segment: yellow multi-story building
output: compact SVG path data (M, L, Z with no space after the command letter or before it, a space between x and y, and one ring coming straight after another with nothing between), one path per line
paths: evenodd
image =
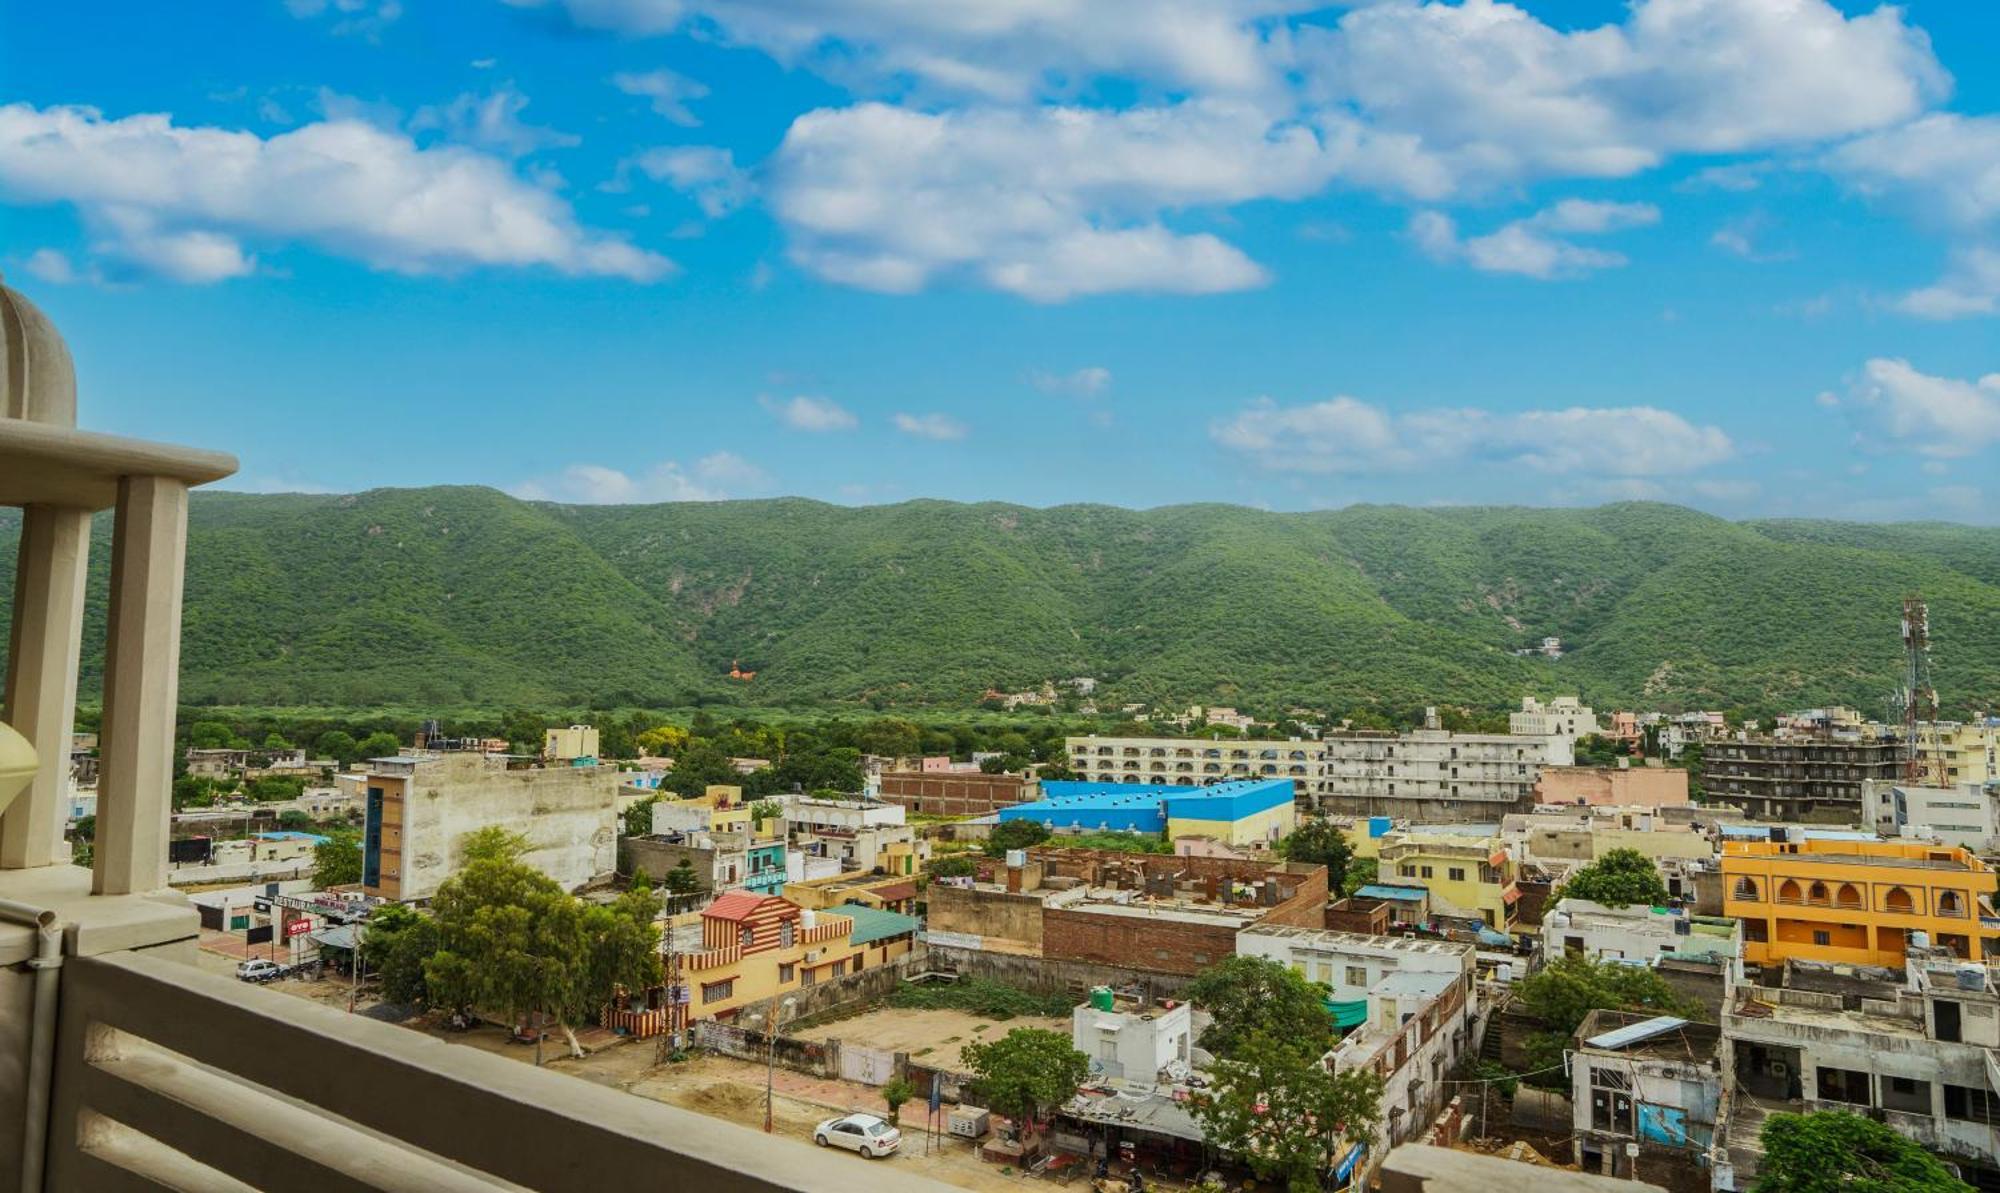
M1498 838L1393 832L1379 839L1378 871L1382 882L1415 881L1430 891L1433 910L1441 914L1478 917L1496 931L1510 931L1514 920L1514 910L1520 896L1515 863L1504 843Z
M669 1027L678 1032L689 1022L702 1019L734 1020L743 1008L890 962L913 949L917 920L884 910L843 903L838 911L810 911L778 896L733 890L669 929L667 960L669 983L686 991L674 1000L681 1021Z
M2000 778L2000 721L1983 719L1971 722L1937 722L1919 724L1917 733L1919 758L1928 768L1927 784L1940 787L1954 787L1964 783L1984 784Z
M1721 860L1724 882L1724 915L1741 919L1744 927L1744 961L1755 964L1776 964L1792 959L1901 968L1911 932L1928 933L1930 943L1968 959L2000 957L2000 933L1992 903L1997 877L1974 853L1957 846L1841 839L1792 842L1725 842Z

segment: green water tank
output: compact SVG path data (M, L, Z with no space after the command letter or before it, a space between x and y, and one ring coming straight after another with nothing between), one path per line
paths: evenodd
M1115 1007L1114 995L1112 989L1107 986L1095 986L1090 991L1090 1005L1095 1009L1102 1011L1112 1011Z

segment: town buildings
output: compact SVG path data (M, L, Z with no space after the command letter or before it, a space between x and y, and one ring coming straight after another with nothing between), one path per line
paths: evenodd
M1415 881L1429 890L1432 914L1477 920L1496 932L1508 933L1515 923L1515 904L1520 900L1516 862L1500 838L1401 830L1381 837L1379 845L1379 871L1384 881Z
M1574 1160L1585 1171L1684 1189L1710 1187L1707 1165L1723 1103L1723 1066L1720 1057L1721 1032L1717 1026L1673 1017L1597 1009L1588 1013L1575 1035L1575 1050L1570 1069Z
M934 882L926 893L931 949L1069 962L1074 973L1092 973L1091 983L1159 976L1183 980L1236 951L1237 933L1258 923L1321 926L1327 899L1326 868L1293 863L1127 853L1041 845L1027 851L1022 864L986 863L975 881Z
M2000 718L1982 717L1970 722L1924 722L1917 726L1917 755L1926 772L1929 785L1950 788L1965 784L1984 784L2000 780Z
M599 731L591 726L579 724L545 730L542 756L545 760L566 763L582 760L594 762L599 756Z
M906 808L902 805L875 800L820 799L803 796L784 797L781 827L792 852L807 858L821 858L835 860L842 873L856 871L909 877L917 874L930 855L930 844L906 823Z
M1863 782L1860 823L1885 837L1926 839L1959 846L1980 854L2000 853L2000 787L1977 782L1962 782L1947 788L1877 780Z
M1721 859L1725 915L1743 920L1745 962L1757 965L1778 965L1791 959L1900 968L1911 942L1919 939L1967 960L2000 956L2000 928L1992 902L1996 876L1983 861L1959 846L1823 838L1780 842L1724 841Z
M1995 966L1912 949L1904 963L1885 973L1799 961L1767 965L1757 984L1739 984L1722 1017L1722 1061L1732 1087L1726 1095L1723 1132L1711 1154L1716 1189L1751 1189L1763 1154L1758 1133L1769 1113L1845 1110L1873 1117L1948 1162L1959 1165L1968 1182L1988 1189L2000 1181L2000 994Z
M1792 822L1811 821L1851 823L1861 815L1861 783L1867 780L1895 781L1901 776L1905 758L1902 744L1891 737L1857 735L1847 739L1801 736L1784 737L1711 740L1704 748L1703 783L1708 800L1731 803L1755 818Z
M1544 705L1533 696L1522 698L1520 709L1509 714L1509 734L1516 736L1550 736L1566 738L1573 744L1577 738L1600 733L1600 728L1592 708L1582 705L1576 696L1557 696Z
M1476 947L1470 944L1431 939L1259 924L1237 935L1237 954L1260 957L1288 966L1309 980L1328 986L1327 1002L1338 1027L1345 1029L1359 1026L1368 1018L1368 995L1394 974L1442 975L1449 980L1470 979L1476 975Z
M854 974L904 955L914 946L915 920L892 913L862 908L855 915L805 910L780 897L736 890L724 894L699 912L680 918L670 927L665 947L669 986L679 1022L668 1023L668 1030L679 1032L690 1022L703 1019L733 1021L745 1007ZM870 922L856 942L857 917L865 911Z
M1292 783L1284 778L1228 781L1210 786L1164 785L1135 785L1117 782L1043 782L1043 799L999 810L999 821L1028 820L1043 824L1055 832L1124 832L1175 839L1200 836L1234 848L1271 845L1296 828L1297 816Z
M1305 796L1318 778L1318 744L1301 739L1265 740L1186 738L1114 738L1093 736L1066 738L1070 769L1091 782L1163 785L1194 785L1255 778L1284 778L1292 781L1297 795Z
M527 843L521 860L571 890L616 871L618 775L608 768L589 766L523 766L503 755L455 753L373 759L364 765L363 890L370 896L401 901L426 900L462 866L464 838L481 828L496 827L521 835Z
M1641 806L1656 807L1689 805L1689 774L1684 768L1640 765L1609 767L1571 766L1550 766L1542 768L1533 787L1533 798L1537 805Z
M1692 860L1713 858L1716 845L1691 816L1650 807L1583 806L1577 807L1540 806L1532 813L1506 815L1500 822L1499 835L1511 846L1518 861L1544 863L1568 862L1587 863L1614 849L1631 849L1657 862L1673 859Z
M1039 787L1033 778L1017 774L944 771L884 771L878 778L877 797L883 801L899 805L914 813L943 817L984 816L1005 807L1039 798Z
M1149 1084L1184 1078L1192 1067L1194 1042L1193 1007L1184 1000L1167 1005L1117 996L1108 986L1094 989L1090 998L1072 1011L1072 1046L1089 1058L1091 1075Z
M1434 710L1429 711L1425 727L1400 734L1360 731L1328 734L1320 744L1321 769L1312 797L1322 811L1367 815L1399 815L1416 820L1495 819L1503 812L1530 808L1542 767L1572 765L1574 738L1560 732L1529 735L1455 733L1442 728ZM1544 713L1530 714L1532 723L1554 720Z
M1581 956L1594 961L1614 960L1652 965L1663 959L1691 960L1734 966L1742 951L1741 925L1733 919L1692 914L1682 909L1636 905L1613 907L1578 898L1563 898L1547 911L1541 924L1545 957Z

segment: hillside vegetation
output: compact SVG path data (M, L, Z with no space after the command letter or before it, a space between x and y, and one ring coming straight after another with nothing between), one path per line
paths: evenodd
M1578 691L1601 705L1778 707L1840 700L1882 714L1899 675L1898 600L1910 589L1931 599L1938 681L1948 712L2000 704L2000 531L1959 526L1727 521L1668 505L1624 504L1588 509L1362 507L1290 515L1210 505L1147 510L931 502L853 509L797 499L621 507L530 504L484 488L433 488L322 496L197 493L191 513L183 698L194 703L282 705L677 706L700 702L970 706L984 691L1085 674L1101 680L1100 699L1333 707L1441 702L1499 708L1527 692ZM94 686L100 662L110 526L99 522L86 668ZM0 509L0 583L10 584L17 513ZM1547 636L1561 636L1570 652L1557 663L1513 654ZM747 685L725 678L734 661L758 673Z

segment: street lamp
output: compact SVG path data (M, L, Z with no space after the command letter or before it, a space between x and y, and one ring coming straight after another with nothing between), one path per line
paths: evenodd
M779 1026L783 1018L782 1012L791 1010L795 1005L795 999L787 997L775 1007L770 1015L754 1013L746 1018L764 1025L767 1038L767 1075L765 1112L763 1130L767 1133L773 1132L773 1095L775 1056L775 1042Z

